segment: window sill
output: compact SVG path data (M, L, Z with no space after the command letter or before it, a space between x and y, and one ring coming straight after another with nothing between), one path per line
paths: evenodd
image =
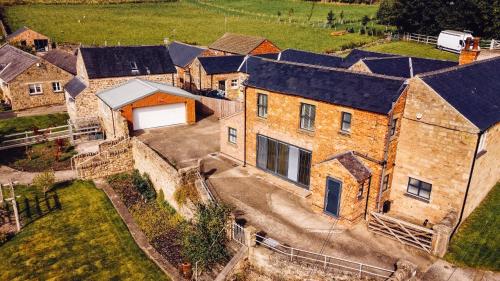
M476 155L476 159L477 159L486 154L487 152L487 150L483 150L479 151Z
M60 91L52 91L55 93L63 93L65 91L62 90L58 90Z
M430 199L423 198L413 194L409 193L405 193L404 195L411 198L418 200L425 203L430 203Z
M314 130L310 130L299 128L297 131L302 134L308 135L309 136L313 136L315 135L315 131Z
M339 133L339 134L347 136L350 136L351 135L351 131L340 130Z
M260 116L257 115L257 116L256 120L259 121L267 122L267 115L266 117Z
M29 93L30 96L34 96L43 95L43 91L42 93Z
M232 143L234 142L227 141L226 143L231 146L238 147L237 143Z

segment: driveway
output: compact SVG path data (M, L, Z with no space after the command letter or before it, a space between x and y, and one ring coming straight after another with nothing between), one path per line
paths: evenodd
M136 132L138 138L160 154L179 169L190 166L195 165L200 157L202 158L211 153L218 152L220 148L219 143L219 122L217 118L213 116L209 116L191 125L182 125L159 128L145 130L141 132Z
M215 190L216 195L223 201L232 206L236 215L244 219L250 224L263 231L270 237L294 247L360 262L391 269L398 259L406 259L418 265L421 270L425 269L433 263L434 259L413 248L407 247L392 240L375 235L367 230L365 224L361 223L350 229L337 225L334 219L310 210L307 199L293 194L265 180L268 174L251 167L242 167L221 156L209 156L204 159L204 171Z

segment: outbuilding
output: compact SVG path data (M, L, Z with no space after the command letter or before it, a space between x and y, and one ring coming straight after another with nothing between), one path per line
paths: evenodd
M104 90L97 94L99 101L99 115L108 138L126 136L131 131L182 124L191 124L196 122L195 102L199 97L179 88L166 84L136 78L112 88Z

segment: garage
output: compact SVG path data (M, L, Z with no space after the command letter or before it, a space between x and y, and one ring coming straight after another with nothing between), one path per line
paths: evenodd
M186 124L186 105L183 103L177 103L175 104L162 105L145 107L133 109L133 129L138 130L173 125L182 124Z
M168 126L184 124L191 124L196 122L195 102L199 97L181 89L168 84L135 78L124 83L97 93L99 99L98 106L99 116L103 122L103 127L108 137L115 137L133 134L133 131Z

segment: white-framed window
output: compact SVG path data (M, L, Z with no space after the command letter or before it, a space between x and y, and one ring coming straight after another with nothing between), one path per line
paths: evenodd
M484 133L480 136L478 148L478 153L481 152L486 151L486 132Z
M29 89L29 94L32 95L36 95L41 94L43 93L42 84L38 83L34 84L30 84L28 85Z
M238 87L238 79L232 79L231 82L231 88L233 88L233 89Z
M138 71L138 67L135 61L131 61L130 63L130 67L132 71Z
M54 92L62 92L62 87L60 83L61 82L56 81L54 82L52 82L52 88Z
M257 112L258 116L263 118L267 118L268 102L268 96L265 94L260 93L258 94L257 107Z
M312 131L314 130L315 116L315 105L308 104L304 103L301 103L300 112L300 128L306 130Z
M424 199L425 200L430 200L430 197L432 188L432 184L416 179L410 177L408 182L407 193L413 196Z
M342 112L341 118L342 118L341 126L341 130L345 132L350 132L351 130L351 124L352 114L347 112Z
M236 144L237 138L237 130L234 128L228 127L228 140L231 144L232 143Z
M390 136L394 136L396 132L398 118L393 118L391 122L390 129Z

